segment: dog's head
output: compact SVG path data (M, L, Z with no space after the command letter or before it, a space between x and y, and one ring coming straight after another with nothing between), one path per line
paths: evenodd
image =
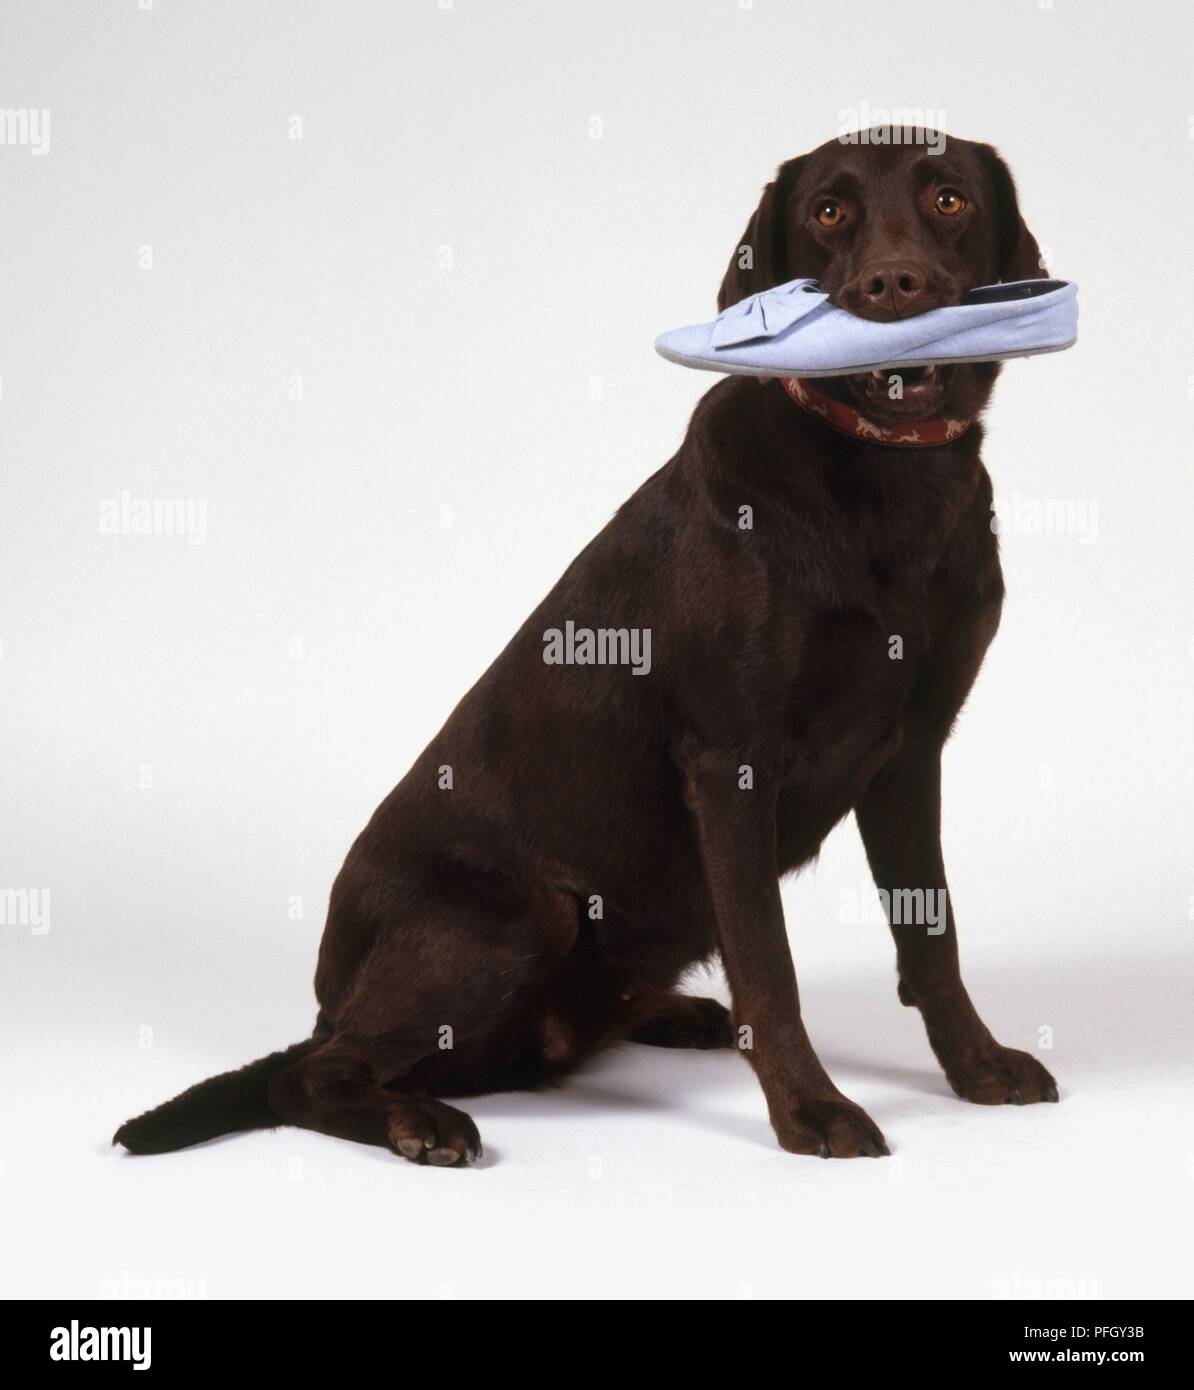
M801 276L817 279L834 304L860 317L887 321L958 303L964 291L982 284L1043 277L1038 245L1022 219L1010 170L991 146L912 129L882 127L865 133L853 144L834 139L806 155L786 161L766 190L733 254L718 296L719 309L759 291ZM944 414L972 418L984 405L999 368L985 363L901 370L903 398L891 399L887 372L830 378L817 384L879 423L896 423Z

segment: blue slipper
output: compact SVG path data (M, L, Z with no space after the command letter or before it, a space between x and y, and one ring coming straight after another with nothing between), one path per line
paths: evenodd
M759 293L725 309L713 322L668 331L657 338L655 348L666 359L692 368L748 375L817 377L923 365L1001 360L1066 349L1077 340L1077 285L1061 280L1037 279L981 287L965 293L960 304L889 322L868 321L831 305L815 280L797 279Z

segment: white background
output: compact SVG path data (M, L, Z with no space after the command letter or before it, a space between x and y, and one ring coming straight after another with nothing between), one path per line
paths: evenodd
M0 887L50 892L50 931L0 926L0 1218L6 1295L185 1291L222 1296L1190 1296L1187 1230L1194 1190L1191 976L1192 394L1192 48L1188 5L1173 3L790 3L419 0L353 4L9 1L0 16L0 107L51 110L49 151L0 145L0 487ZM310 982L328 887L353 835L578 548L675 448L707 379L655 357L657 331L710 316L724 264L776 164L837 134L844 110L935 109L949 131L1000 146L1055 272L1082 284L1082 341L1072 353L1011 364L998 387L984 456L1001 497L1095 504L1079 534L1005 536L1005 623L946 758L945 846L971 992L1001 1040L1041 1052L1063 1088L1061 1106L978 1108L948 1092L913 1012L899 1007L887 929L846 920L868 877L852 821L784 892L810 1031L835 1079L884 1129L893 1159L832 1163L786 1155L773 1142L759 1088L739 1058L624 1047L554 1094L486 1097L473 1103L487 1158L473 1171L416 1170L385 1152L293 1130L253 1133L164 1158L134 1160L107 1147L116 1123L199 1079L306 1036L314 1017ZM205 502L206 539L100 534L101 505L122 494Z

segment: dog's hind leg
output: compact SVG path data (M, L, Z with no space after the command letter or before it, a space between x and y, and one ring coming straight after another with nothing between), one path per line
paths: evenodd
M279 1121L355 1141L384 1146L415 1162L437 1165L469 1164L481 1153L480 1137L470 1117L437 1097L475 1094L544 1079L543 1038L546 1000L556 973L576 942L578 907L570 894L492 874L478 875L455 868L408 885L393 918L373 930L374 945L352 966L350 987L341 996L330 982L337 980L337 941L354 941L355 903L338 903L321 956L321 1015L332 1034L324 1044L271 1077L266 1100Z
M387 1147L413 1162L442 1166L472 1163L482 1152L479 1133L469 1115L432 1097L396 1095L378 1083L367 1043L335 1037L326 1044L272 1076L266 1095L271 1109L281 1122L314 1130L340 1138Z
M734 1047L735 1038L728 1009L716 1000L669 991L662 991L646 1000L651 1011L627 1033L627 1040L659 1047L700 1049L704 1050Z

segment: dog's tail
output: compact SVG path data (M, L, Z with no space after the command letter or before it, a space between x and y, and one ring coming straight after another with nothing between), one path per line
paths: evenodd
M125 1123L116 1131L112 1144L121 1144L133 1154L155 1154L177 1150L232 1132L272 1127L280 1123L267 1102L267 1083L274 1073L320 1045L318 1039L310 1039L250 1063L238 1070L214 1076L195 1085L174 1098Z

